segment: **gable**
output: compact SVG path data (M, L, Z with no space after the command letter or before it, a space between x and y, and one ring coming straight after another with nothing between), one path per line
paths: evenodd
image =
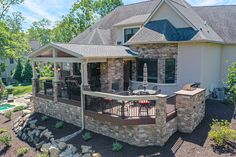
M157 11L155 12L150 20L150 21L167 20L174 26L177 28L181 28L190 27L190 25L185 22L182 17L179 16L177 12L172 9L166 2L163 2L163 3Z

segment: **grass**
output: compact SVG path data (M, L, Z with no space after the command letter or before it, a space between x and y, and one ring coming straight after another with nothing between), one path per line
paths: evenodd
M16 106L13 110L13 112L16 112L24 110L26 107L21 105L20 106Z
M27 155L27 153L29 150L30 149L26 147L22 147L17 150L18 157L23 157L26 153Z
M7 132L7 129L5 128L0 128L0 134Z
M15 96L23 95L24 94L33 92L32 91L32 85L29 85L25 86L20 86L14 87L13 94Z

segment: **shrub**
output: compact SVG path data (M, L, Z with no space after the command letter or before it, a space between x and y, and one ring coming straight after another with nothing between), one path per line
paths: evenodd
M8 135L4 135L0 136L0 143L3 144L8 147L10 146L10 143L12 139L11 135L7 134Z
M3 128L0 128L0 134L5 133L3 132L7 132L7 129Z
M13 112L16 112L21 111L25 109L25 106L21 106L23 105L19 106L16 106L13 110Z
M122 144L118 142L114 142L112 145L112 150L115 151L120 151L123 147L123 145Z
M31 78L33 77L32 74L32 66L30 62L30 60L27 60L25 63L22 73L21 77L22 77L23 82L31 82Z
M92 136L90 132L87 132L82 135L82 139L85 141L87 141L93 138L92 137Z
M7 95L12 94L13 94L14 87L11 85L9 86L8 86L5 88Z
M63 128L64 126L64 122L60 121L57 121L55 127L55 128L59 129L57 128Z
M226 120L222 120L220 121L213 119L213 123L211 125L211 132L210 130L209 135L210 139L212 139L216 145L220 146L224 146L227 142L230 142L236 140L236 130L231 129L230 126L230 122L229 122Z
M48 152L43 152L38 154L37 153L37 157L50 157Z
M18 156L23 157L29 150L30 149L26 147L22 147L18 149L17 152Z
M23 81L22 80L21 76L23 68L23 66L20 59L19 58L15 69L12 76L12 79L17 80L19 82Z
M44 115L44 116L41 117L41 121L46 121L50 118L48 117Z
M11 120L12 112L13 111L6 111L4 114L4 115L7 119Z

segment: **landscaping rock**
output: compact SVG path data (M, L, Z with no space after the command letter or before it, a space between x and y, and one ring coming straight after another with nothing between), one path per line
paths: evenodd
M36 128L40 130L45 130L46 128L47 127L39 126Z
M67 145L67 144L63 142L59 142L58 144L58 148L62 151L66 149Z
M93 152L92 157L102 157L100 153L94 153Z
M75 154L77 152L77 148L75 147L71 144L67 144L67 149L73 153L71 154Z
M36 144L35 145L36 149L38 149L39 150L45 142L46 141L42 141Z
M90 153L94 152L92 150L92 147L90 146L83 145L81 146L82 154Z
M91 157L93 156L89 153L87 153L82 156L83 157Z
M28 114L31 114L31 111L29 110L22 110L22 116L24 116Z
M29 120L28 123L28 124L32 125L30 124L36 124L37 120L37 119L33 120Z
M45 143L47 144L43 144L40 150L42 152L48 152L49 148L51 147L51 143Z
M53 146L52 145L49 149L50 157L59 157L60 151L57 147Z

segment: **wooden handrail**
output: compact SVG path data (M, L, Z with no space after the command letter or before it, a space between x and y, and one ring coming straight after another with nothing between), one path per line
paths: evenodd
M104 98L109 99L125 101L129 101L144 100L158 100L160 98L167 98L167 95L157 94L159 95L134 95L126 96L114 94L101 92L89 91L85 91L81 92L85 95L87 95L91 96Z

